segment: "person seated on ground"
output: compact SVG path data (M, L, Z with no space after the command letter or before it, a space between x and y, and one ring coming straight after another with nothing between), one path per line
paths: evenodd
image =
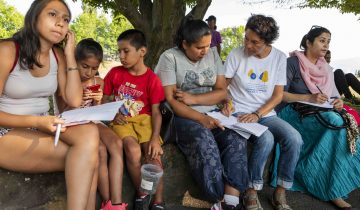
M101 205L101 210L125 210L127 205L128 204L122 203L122 190L123 168L123 145L121 140L111 129L101 122L94 122L98 128L100 137L99 152L99 166L98 189L103 201ZM103 59L103 51L101 45L97 42L90 38L79 41L75 50L75 56L80 75L83 91L83 95L81 107L88 107L101 104L103 93L104 82L101 78L97 76L99 67ZM70 109L60 98L59 103L59 107L60 111ZM108 164L108 152L109 154L109 167Z
M239 196L247 187L248 183L247 160L247 140L232 130L223 128L219 121L205 114L217 108L216 104L220 103L227 98L227 92L222 62L215 48L210 48L211 36L211 30L203 20L195 20L191 17L187 17L182 20L175 39L176 47L167 50L161 55L155 70L163 84L167 101L175 113L174 121L178 138L177 145L185 155L191 169L192 174L207 199L215 204L212 209L221 209L231 210L240 208L239 201ZM225 202L219 203L223 198Z
M346 74L340 69L336 69L334 72L334 78L336 87L340 94L345 96L345 100L349 101L354 104L360 104L360 100L354 96L351 92L350 87L359 94L360 94L360 82L354 74L350 73L346 73ZM324 56L326 62L330 64L331 58L331 52L329 49Z
M249 177L249 183L244 200L245 210L262 210L262 208L257 195L257 191L261 190L263 186L263 171L269 155L273 148L274 140L280 144L281 152L281 156L279 163L277 186L272 198L272 203L277 210L291 210L290 206L286 203L285 190L291 188L294 176L294 172L298 159L302 143L301 135L289 124L283 120L277 117L274 108L281 102L283 94L283 88L286 83L286 55L271 45L279 37L279 29L275 21L272 17L268 17L261 15L253 15L248 19L245 29L245 33L244 46L232 50L226 60L225 65L225 74L235 114L240 122L248 123L252 123L256 122L268 127L267 131L259 137L252 135L249 140L253 145L253 149L248 163ZM223 110L224 114L228 115L232 112L228 102Z
M216 48L219 55L221 55L221 45L222 41L221 34L217 31L215 30L217 29L216 22L216 17L212 15L210 15L206 20L211 31L211 37L212 35L210 47L214 47Z
M58 124L63 124L65 121L56 116L49 116L49 97L54 95L57 88L66 103L73 107L77 107L81 105L82 88L78 70L74 56L75 36L69 29L71 14L69 8L63 0L34 0L25 16L24 27L8 39L0 41L0 155L0 167L14 171L29 173L37 173L65 171L65 176L67 195L66 209L73 210L95 209L99 136L97 127L93 124L86 124L61 128L61 133L58 145L54 147L54 133ZM54 46L62 41L66 39L64 50Z
M347 128L334 130L326 127L321 124L314 115L310 115L303 118L295 109L294 105L288 104L280 110L278 116L288 122L301 133L304 142L295 172L295 179L292 189L307 192L324 201L332 201L339 209L348 210L353 209L350 204L342 199L349 193L360 186L360 151L354 151L354 147L360 147L358 137L348 142L347 137ZM334 76L332 70L324 58L326 51L329 47L331 36L330 30L320 26L313 26L308 33L304 35L300 47L303 51L293 51L287 61L287 82L283 98L284 103L290 103L300 101L322 104L329 100L330 97L338 97L331 102L335 109L342 110L343 106L334 82ZM333 111L321 113L321 115L326 121L336 125L343 125L343 119ZM275 173L273 179L277 179Z
M128 171L137 191L134 210L164 210L165 206L162 195L163 191L163 178L161 178L158 184L155 196L151 204L150 195L140 191L141 177L141 160L143 156L144 163L150 163L158 166L162 168L161 157L163 151L161 147L163 141L160 137L161 117L159 106L161 101L165 99L163 87L160 80L152 70L144 64L144 58L147 52L147 45L144 33L135 29L130 29L120 34L117 40L119 56L122 66L118 66L111 69L104 78L104 100L108 102L114 93L116 100L123 100L124 104L110 126L113 130L122 140L123 145L126 157L126 163Z

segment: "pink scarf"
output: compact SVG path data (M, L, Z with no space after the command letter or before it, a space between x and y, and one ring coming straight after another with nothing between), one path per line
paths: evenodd
M330 97L332 96L334 88L334 77L332 73L329 65L323 57L318 58L316 64L311 63L308 58L304 54L304 52L296 51L290 53L290 56L297 56L299 61L301 75L306 85L312 94L320 93L319 88L322 92L322 93Z

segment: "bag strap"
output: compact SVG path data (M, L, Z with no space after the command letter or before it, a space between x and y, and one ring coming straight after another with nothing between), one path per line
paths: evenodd
M56 53L53 47L52 50L52 51L56 60L57 64L59 63L57 54Z
M341 112L340 112L334 109L333 112L334 112L339 115L342 119L344 123L342 124L344 125L334 125L325 120L321 114L321 112L317 112L315 115L316 119L325 127L333 130L337 130L345 128L347 128L349 124L347 119L345 118L343 114L346 114Z
M17 63L19 58L19 54L20 46L17 42L13 42L15 43L16 51L15 59L12 67L10 71L10 73L13 71Z
M18 61L19 57L20 46L19 43L15 42L13 43L15 43L16 51L15 59L12 67L10 71L10 73L13 71ZM58 57L53 47L52 50L52 51L56 60L56 61L58 65Z

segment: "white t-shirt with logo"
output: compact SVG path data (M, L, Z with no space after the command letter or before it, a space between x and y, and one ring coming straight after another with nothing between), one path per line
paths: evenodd
M233 105L235 109L235 112L252 113L258 109L270 99L274 91L275 85L279 85L283 86L286 85L286 55L276 48L272 47L270 54L266 57L261 59L251 56L246 55L244 51L244 47L238 47L230 52L225 63L225 78L232 78L231 82L228 88L233 101ZM276 115L276 111L272 110L265 117Z

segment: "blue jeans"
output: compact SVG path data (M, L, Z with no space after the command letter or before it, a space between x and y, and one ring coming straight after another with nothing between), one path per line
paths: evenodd
M224 187L226 183L242 192L246 190L248 183L247 158L247 140L235 132L228 129L222 130L218 128L212 130L205 128L200 124L192 120L179 117L175 117L175 121L178 138L178 146L185 155L190 167L192 175L209 201L216 202L221 201L224 195Z
M268 130L263 133L260 137L257 137L252 135L249 140L253 145L253 149L248 161L249 181L249 186L247 187L257 190L261 190L263 186L263 171L269 155L273 149L274 141L280 144L280 157L279 161L277 185L287 189L291 188L294 178L295 169L303 142L300 133L285 121L275 115L273 116L261 118L258 123L268 127Z

